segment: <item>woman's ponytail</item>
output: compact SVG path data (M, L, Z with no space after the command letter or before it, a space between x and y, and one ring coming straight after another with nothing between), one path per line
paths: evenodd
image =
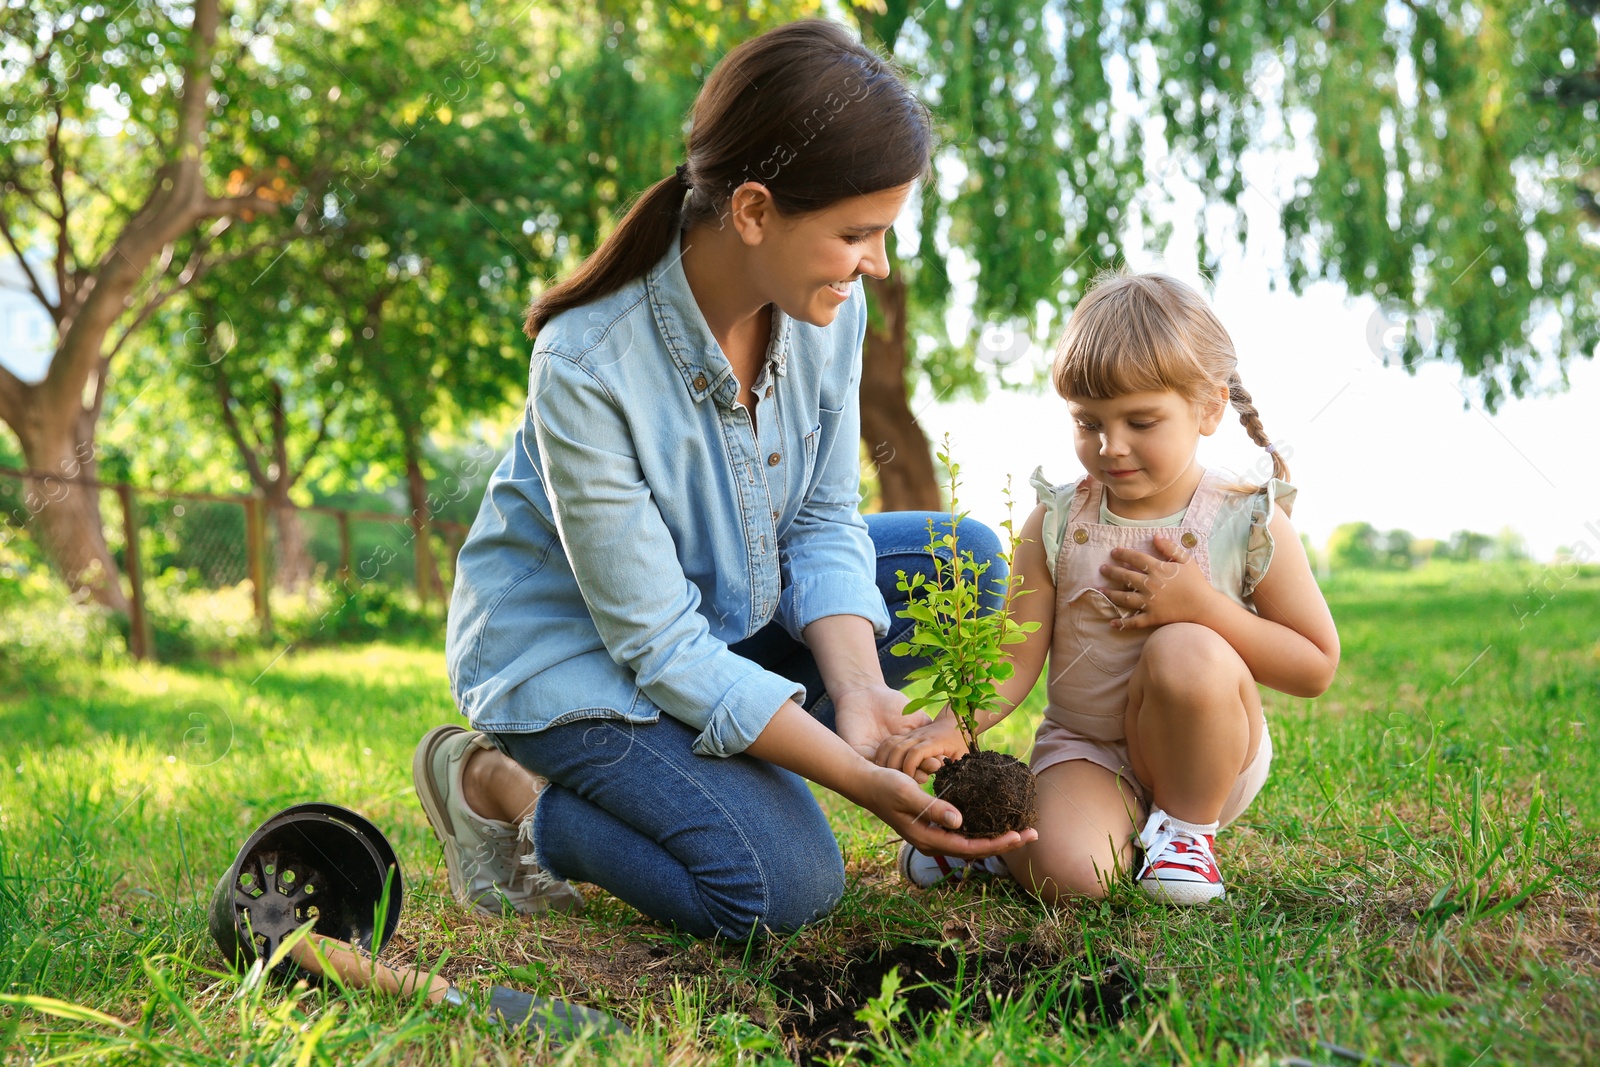
M540 295L529 305L524 324L525 333L532 339L556 313L590 302L616 291L647 272L670 248L680 227L687 184L676 173L654 184L636 200L619 225L583 263L567 278Z
M1238 411L1241 422L1252 441L1266 450L1272 457L1274 477L1288 482L1290 475L1287 464L1266 433L1250 393L1243 386L1240 377L1236 371L1230 374L1228 384L1231 405Z

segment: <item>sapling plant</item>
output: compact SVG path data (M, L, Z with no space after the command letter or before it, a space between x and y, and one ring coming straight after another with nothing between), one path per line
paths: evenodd
M1015 622L1012 607L1023 580L1010 572L1018 541L1014 527L1010 481L1006 486L1007 517L1002 524L1006 542L996 561L1005 567L1005 578L987 575L995 561L977 561L971 551L960 548L960 525L968 515L959 509L960 466L950 458L948 436L937 456L948 469L952 516L947 533L939 533L931 519L928 524L933 574L897 572L897 588L908 595L908 606L896 614L913 622L911 635L891 648L893 655L927 658L931 661L909 673L908 680L929 682L927 693L907 703L906 714L938 706L948 707L968 751L961 759L947 763L934 776L935 795L954 804L963 814L962 833L970 837L987 837L1031 826L1035 816L1034 778L1025 765L1009 756L979 749L979 716L1002 703L996 687L1013 676L1014 668L1003 650L1039 628L1038 622ZM999 595L999 604L985 611L985 592Z

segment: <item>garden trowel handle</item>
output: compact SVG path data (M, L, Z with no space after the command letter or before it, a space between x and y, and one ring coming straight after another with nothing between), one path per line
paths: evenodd
M290 958L306 971L325 976L331 971L347 984L360 988L370 988L390 995L412 995L420 989L426 989L426 999L433 1003L445 1002L462 1003L464 999L447 979L416 968L400 969L392 968L356 951L347 942L311 933L290 950Z
M312 933L290 950L290 958L303 969L325 977L329 972L351 986L373 989L384 994L407 996L426 989L426 999L432 1003L468 1004L467 997L447 980L416 968L400 969L388 967L353 949L349 943ZM509 1030L529 1035L545 1034L557 1042L569 1040L584 1032L630 1034L629 1028L605 1013L563 1001L536 997L495 985L490 991L488 1017Z

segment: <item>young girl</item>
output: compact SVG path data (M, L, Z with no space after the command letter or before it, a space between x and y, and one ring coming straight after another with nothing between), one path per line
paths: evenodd
M1198 292L1163 274L1121 274L1102 279L1074 309L1056 352L1052 380L1073 418L1076 455L1087 475L1057 487L1035 471L1040 503L1023 527L1013 569L1023 578L1015 605L1019 621L1038 621L1041 627L1011 653L1016 674L1000 688L1001 709L982 718L978 729L989 729L1029 694L1049 654L1048 703L1030 760L1038 785L1038 840L1016 852L971 864L902 847L899 869L918 886L978 869L1009 874L1046 901L1070 895L1103 896L1118 872L1132 870L1134 836L1144 854L1136 877L1143 890L1164 901L1188 905L1224 897L1224 881L1213 850L1215 833L1242 813L1265 783L1272 751L1256 683L1302 698L1318 696L1330 685L1340 655L1336 629L1287 514L1296 492L1239 376L1231 339ZM1231 402L1252 440L1271 453L1275 478L1264 486L1233 484L1195 462L1199 439L1215 432ZM934 723L881 745L878 760L920 778L965 750L948 708Z

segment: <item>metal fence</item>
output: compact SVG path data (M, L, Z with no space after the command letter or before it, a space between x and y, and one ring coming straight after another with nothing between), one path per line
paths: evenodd
M0 467L0 547L18 537L29 538L29 519L61 494L64 482L98 491L105 536L130 606L129 651L138 659L152 654L146 584L161 575L189 589L217 590L249 584L255 620L264 638L273 635L273 597L286 590L285 551L278 518L262 496L149 490L125 484ZM304 541L295 578L332 580L345 586L374 582L413 589L421 603L449 596L456 558L469 528L461 522L405 514L319 506L291 506ZM45 557L36 544L29 555L40 561Z

